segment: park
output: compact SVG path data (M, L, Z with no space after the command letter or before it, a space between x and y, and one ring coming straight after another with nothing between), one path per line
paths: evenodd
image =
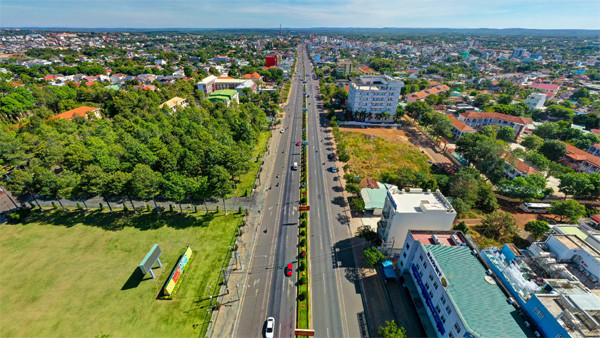
M99 210L88 213L80 210L48 211L35 212L21 222L4 224L0 230L0 246L2 253L0 268L3 304L0 308L0 325L4 336L200 336L206 329L205 321L210 316L210 294L217 295L219 290L220 267L230 255L230 246L243 217L237 213L187 213L165 212L158 214L151 212L103 212ZM185 275L176 294L171 301L158 299L162 290L173 269L188 246L194 250L194 256L185 271ZM141 274L138 267L143 258L156 243L160 243L162 268L157 263L152 270L156 277Z

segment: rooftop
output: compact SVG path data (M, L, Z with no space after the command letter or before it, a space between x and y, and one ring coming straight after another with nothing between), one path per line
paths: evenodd
M98 110L101 108L85 106L82 106L77 108L55 115L54 118L57 118L72 119L77 116L84 117L86 117L88 112L93 112Z
M486 281L486 269L472 253L469 246L451 246L425 245L426 249L432 253L440 268L448 279L449 285L446 290L456 308L470 331L480 336L495 337L526 337L524 322L518 314L516 309L507 302L507 297L496 284L491 284Z
M578 225L574 225L562 224L561 225L557 225L553 226L553 229L557 232L561 234L564 234L575 235L581 239L585 241L587 239L588 235L588 234L581 230Z
M403 213L420 213L430 211L454 211L451 205L439 191L431 192L424 192L423 189L410 189L408 192L403 189L398 189L397 187L393 187L388 192L388 197L391 196L391 200L395 205L396 212Z
M553 235L557 240L561 242L565 247L572 250L576 250L576 249L585 251L587 253L591 256L600 261L600 252L594 248L591 244L581 239L576 235Z

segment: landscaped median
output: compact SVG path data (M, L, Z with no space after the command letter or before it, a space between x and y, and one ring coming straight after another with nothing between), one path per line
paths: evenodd
M310 318L309 313L310 305L309 301L310 291L309 284L308 237L308 210L302 210L308 207L308 182L307 147L303 144L301 151L301 167L300 207L298 257L298 277L297 300L297 329L309 329L310 325ZM302 141L307 141L307 122L306 99L306 93L303 97L302 122ZM307 88L303 85L303 91ZM303 68L303 77L304 75L304 66Z

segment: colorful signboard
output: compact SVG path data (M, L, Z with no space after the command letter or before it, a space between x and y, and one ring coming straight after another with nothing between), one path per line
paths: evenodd
M164 289L164 294L168 296L172 295L175 287L179 281L180 276L182 275L188 262L192 255L192 249L188 246L183 254L179 260L176 267L167 281L166 285Z

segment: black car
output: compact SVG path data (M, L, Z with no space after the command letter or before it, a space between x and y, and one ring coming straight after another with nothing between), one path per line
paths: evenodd
M334 153L330 153L329 155L328 153L328 159L334 159L335 158L335 154Z

